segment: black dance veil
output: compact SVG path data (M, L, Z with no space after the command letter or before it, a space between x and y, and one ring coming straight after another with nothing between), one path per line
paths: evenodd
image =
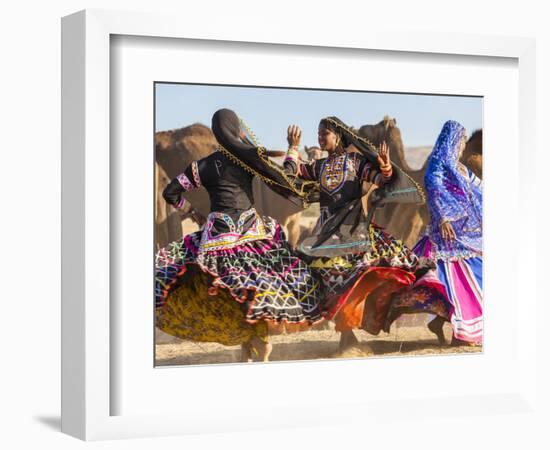
M310 203L319 200L319 188L316 182L303 180L298 177L287 174L281 166L268 158L266 149L256 143L254 137L239 118L234 111L227 109L220 109L214 113L212 120L212 130L220 146L219 150L235 163L248 172L254 175L269 186L273 191L295 204L304 208Z
M383 198L380 202L379 206L388 203L410 203L423 204L425 201L425 196L420 186L396 164L391 162L393 174L391 180L378 190L377 195ZM356 149L375 167L379 168L378 156L378 152L375 146L368 140L358 135L348 126L335 116L331 116L321 120L322 125L339 135L344 149L352 146Z

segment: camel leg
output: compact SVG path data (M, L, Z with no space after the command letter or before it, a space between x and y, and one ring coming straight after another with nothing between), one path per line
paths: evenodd
M300 222L301 212L292 215L287 218L284 224L284 228L286 229L287 239L288 242L291 247L294 248L296 247L299 241L301 228L300 227Z
M256 336L251 339L250 343L252 347L256 350L260 361L267 362L269 361L269 357L271 353L273 348L271 343L265 342Z
M443 330L443 326L446 320L439 316L436 316L433 320L428 323L428 326L429 330L437 336L438 342L440 345L444 345L446 342Z
M342 331L341 333L339 345L339 351L342 352L348 348L351 347L356 346L359 342L352 330L348 330L346 331Z

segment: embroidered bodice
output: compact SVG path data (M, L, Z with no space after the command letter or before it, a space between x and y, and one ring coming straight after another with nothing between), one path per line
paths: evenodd
M207 251L228 249L252 240L272 238L276 223L271 219L261 217L256 211L253 206L252 184L253 176L248 173L232 162L220 152L216 152L201 160L192 162L184 172L173 179L163 192L163 196L167 202L177 208L182 208L186 202L183 193L203 187L208 192L211 204L210 213L202 230L202 236L200 244L200 251Z
M348 205L353 200L359 198L362 194L362 185L363 181L380 185L389 180L389 178L384 178L379 170L370 163L365 157L358 153L342 152L332 154L327 158L303 163L299 158L288 156L285 161L285 168L290 174L298 175L307 180L313 180L319 182L321 192L320 197L320 206L321 210L320 225L324 222L327 218Z

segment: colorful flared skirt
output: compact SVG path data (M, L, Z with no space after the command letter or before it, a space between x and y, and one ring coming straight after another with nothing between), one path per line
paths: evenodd
M374 335L378 334L384 327L391 303L393 294L411 285L415 280L414 273L418 265L418 258L413 252L396 239L377 226L372 226L370 247L368 251L329 258L317 258L310 265L320 276L327 294L324 307L324 316L335 321L337 331L344 331L361 328Z
M435 258L437 277L444 288L446 301L448 305L449 317L455 338L466 342L481 343L483 336L482 280L482 256L471 255L467 257L453 258ZM429 239L426 235L415 246L414 251L420 256L433 257L432 245Z
M155 295L157 309L162 309L168 303L172 292L190 281L184 276L191 264L198 267L205 276L206 288L212 297L224 289L227 294L225 298L239 305L246 321L252 323L262 320L290 323L314 323L322 319L321 310L323 295L319 278L306 263L296 256L286 242L280 226L276 224L272 234L273 238L248 241L240 245L208 251L199 251L201 240L201 231L193 233L159 251L156 260Z
M429 270L407 288L397 292L393 296L391 304L383 331L389 332L392 323L404 314L419 314L424 313L439 316L445 320L450 322L451 310L451 305L447 299L446 289L444 285L437 276L436 270Z
M190 265L181 277L179 285L167 295L162 307L156 308L156 326L161 330L166 333L179 338L199 342L214 342L229 346L245 344L250 342L255 337L267 342L268 334L267 322L261 321L252 324L246 321L244 312L240 303L235 302L227 290L219 289L216 295L208 295L208 275L200 270L197 265Z

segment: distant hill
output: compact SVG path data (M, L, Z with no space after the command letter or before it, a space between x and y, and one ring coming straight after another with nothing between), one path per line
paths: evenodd
M405 147L405 157L407 162L412 169L420 169L426 160L432 149L432 146L414 146L412 147Z

